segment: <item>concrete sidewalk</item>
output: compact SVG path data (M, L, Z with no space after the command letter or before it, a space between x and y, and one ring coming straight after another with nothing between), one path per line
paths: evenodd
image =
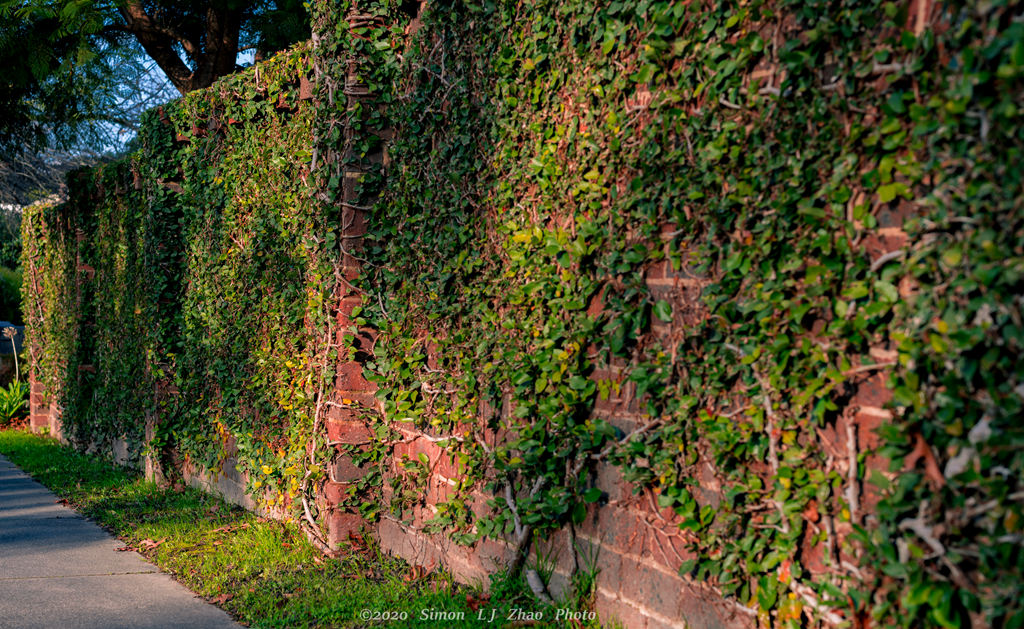
M0 455L0 629L63 628L70 629L163 628L239 628L225 612L203 601L134 552L119 552L114 550L125 545L72 510L56 503L57 497Z

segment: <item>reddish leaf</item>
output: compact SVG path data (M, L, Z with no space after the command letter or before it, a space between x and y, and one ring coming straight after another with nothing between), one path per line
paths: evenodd
M479 596L475 596L471 594L466 594L466 600L467 604L472 611L477 611L480 607L489 603L490 602L490 598L489 594L483 594Z

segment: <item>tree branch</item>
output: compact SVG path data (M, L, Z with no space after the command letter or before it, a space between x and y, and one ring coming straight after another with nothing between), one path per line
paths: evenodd
M180 43L192 59L200 56L197 44L156 23L145 11L138 0L129 0L117 8L125 22L126 30L134 35L148 55L158 64L178 91L183 95L195 88L194 73L180 58L174 48L174 43Z

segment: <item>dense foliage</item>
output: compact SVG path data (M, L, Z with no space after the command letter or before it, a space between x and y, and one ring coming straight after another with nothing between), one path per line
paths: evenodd
M71 150L77 157L123 152L138 129L142 112L190 90L209 87L216 79L239 70L240 56L254 50L257 58L268 56L309 38L309 16L302 0L205 1L123 0L112 2L89 0L0 0L0 83L5 87L0 96L0 170L5 184L16 183L19 175L37 175L40 171L33 162L52 161L57 157L41 149ZM24 164L26 154L32 157Z
M284 457L285 450L304 451L326 349L322 343L334 267L328 254L334 244L325 210L306 198L311 110L308 100L299 100L300 79L308 72L308 50L300 48L151 113L141 139L142 148L130 158L75 175L69 204L33 208L24 220L31 351L38 372L63 409L65 431L80 443L103 443L126 438L137 452L144 444L163 457L168 474L186 460L211 469L237 449L242 467L275 491L267 497L272 504L298 492L297 458Z
M362 410L383 436L390 422L407 421L432 434L460 462L461 481L431 523L461 543L516 533L526 549L532 536L582 521L603 496L592 477L593 465L609 462L676 516L695 558L681 569L774 624L862 622L869 614L897 626L1021 625L1022 542L1022 339L1021 84L1024 73L1024 24L1019 3L972 4L779 2L729 3L613 2L602 7L566 0L430 5L414 29L401 2L314 6L318 105L283 118L302 51L193 97L152 117L139 155L93 174L72 205L39 211L25 221L28 309L37 366L83 439L142 433L139 409L150 409L158 430L150 445L212 466L233 447L271 501L308 496L322 473L325 371L336 359L331 301L338 288L340 161L360 163L392 133L387 162L363 178L364 203L373 207L362 277L353 282L367 295L354 323L380 331L371 356L362 356L381 403ZM422 461L409 460L388 505L374 489L353 498L369 516L383 509L400 518L421 495ZM891 418L883 421L877 453L854 423L859 397L882 378L892 391ZM343 97L353 60L378 106L355 106ZM641 418L634 427L593 409L614 400ZM493 511L471 510L470 490L490 488ZM80 295L74 275L85 262L97 277ZM723 489L713 498L697 487L706 468ZM97 313L95 328L58 302ZM161 395L135 399L152 382ZM361 455L379 458L388 442Z
M382 195L375 208L363 318L382 332L371 364L388 420L409 421L443 438L464 467L459 494L441 506L434 523L462 541L511 533L520 518L542 532L584 519L584 503L602 500L586 469L606 457L676 513L697 557L682 569L781 624L799 623L803 612L835 622L872 613L894 624L960 626L973 616L1011 627L1024 621L1021 605L1021 430L1021 255L1020 102L1024 42L1019 5L916 7L892 3L613 3L596 10L590 3L546 2L465 4L429 11L406 51L388 25L401 17L400 6L374 5L389 16L353 42L382 101L396 137L385 177L367 179L367 196ZM857 396L879 374L891 374L895 419L881 428L891 473L838 427L852 428ZM628 436L592 410L598 398L636 399L646 419ZM492 514L472 514L468 490L485 483L497 496ZM723 489L720 503L697 489L699 465L710 463ZM675 289L653 283L667 261ZM857 507L881 491L875 514ZM409 461L409 483L417 482L417 461ZM898 249L905 220L910 245Z

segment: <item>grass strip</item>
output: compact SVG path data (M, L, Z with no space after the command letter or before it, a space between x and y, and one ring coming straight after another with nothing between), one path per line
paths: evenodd
M95 455L86 455L46 437L11 429L0 431L0 453L56 494L70 506L111 532L194 592L226 610L239 622L254 627L447 627L584 626L578 623L553 622L557 610L542 607L528 595L522 582L493 578L489 596L477 588L456 584L448 574L425 571L382 553L370 543L353 545L339 558L323 557L294 525L263 518L195 489L173 490L142 479L140 474ZM517 620L506 620L516 609L521 610Z

